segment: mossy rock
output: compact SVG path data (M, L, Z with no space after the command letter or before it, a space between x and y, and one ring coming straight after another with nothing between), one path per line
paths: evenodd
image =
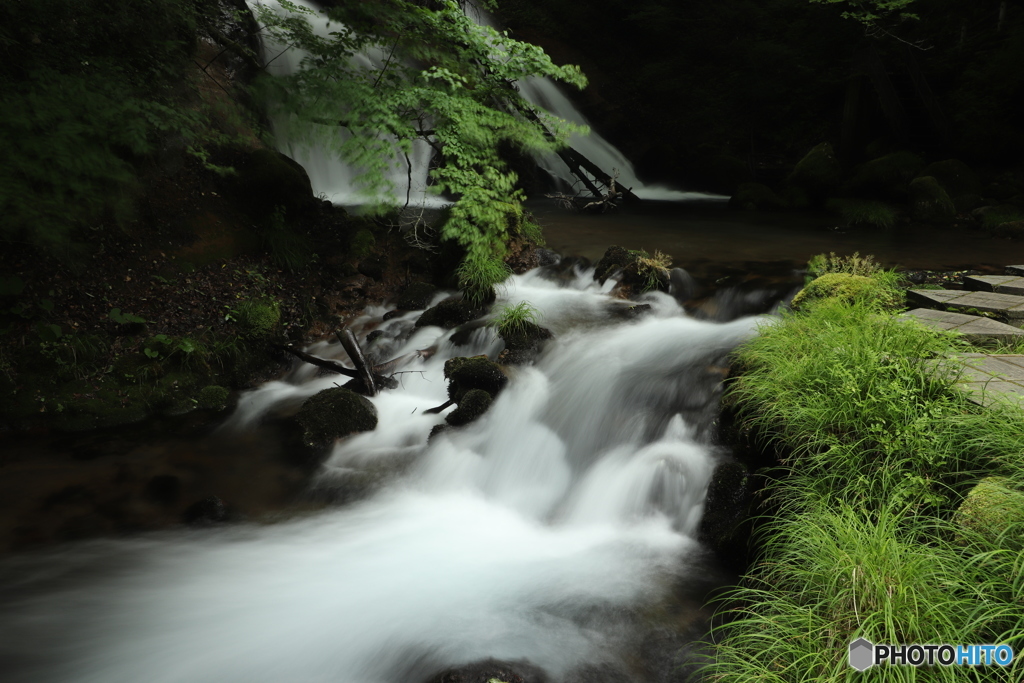
M929 164L920 172L919 176L930 176L935 178L950 197L958 197L964 195L980 195L982 187L979 177L971 168L961 161L953 158Z
M993 228L992 232L995 236L1009 239L1018 240L1024 239L1024 221L1013 221L1002 223Z
M958 508L952 521L965 532L956 538L961 543L965 542L968 536L979 535L990 541L994 541L1007 532L1015 528L1019 530L1024 526L1024 492L1014 489L1007 477L987 477L978 482L971 490ZM1018 544L1021 539L1017 533Z
M246 335L252 338L261 338L269 336L276 330L280 322L281 316L280 306L278 302L270 299L249 300L240 304L236 311L238 324Z
M594 278L603 284L608 278L618 270L624 269L631 259L629 250L617 245L613 245L608 248L603 256L595 265Z
M913 218L920 221L933 222L942 222L952 220L956 215L956 208L946 192L935 178L930 176L921 176L912 180L908 187L910 210Z
M716 466L709 483L704 513L700 523L699 536L700 541L714 550L729 565L745 568L748 540L751 532L750 509L753 497L749 472L743 464L733 461L726 461Z
M759 183L743 183L738 186L736 191L730 199L728 204L730 208L750 211L759 210L776 210L784 208L785 204L770 187Z
M595 266L594 278L603 284L612 275L619 273L620 283L627 293L640 293L654 289L668 292L671 280L668 269L659 261L657 251L654 257L642 250L629 250L617 245L608 248L602 258Z
M396 298L395 303L398 309L405 310L419 310L426 309L437 290L435 286L431 284L423 282L413 282L403 290Z
M506 386L508 379L498 364L481 357L457 357L446 360L444 368L444 375L449 381L448 391L450 399L460 404L463 397L470 391L474 389L480 389L495 397Z
M851 303L860 300L871 300L886 305L894 305L899 302L894 300L895 294L875 280L869 277L844 273L826 273L806 285L794 298L791 305L793 309L799 310L813 301L825 299L835 299Z
M302 430L302 442L305 446L316 449L328 447L337 439L358 432L371 431L377 426L377 410L368 399L348 389L337 387L321 391L304 402L295 418Z
M547 341L554 337L553 333L548 329L532 322L525 321L516 332L499 333L505 344L505 348L518 351L537 351Z
M302 166L282 153L268 149L257 149L249 154L247 158L237 165L238 174L234 180L235 191L242 207L256 218L263 218L281 205L290 216L305 211L315 204L311 183L309 178Z
M446 329L451 329L468 322L483 314L484 310L464 299L452 297L441 302L435 306L424 311L416 321L415 327L434 326Z
M925 163L917 155L907 151L899 151L867 162L859 166L845 185L844 192L860 197L901 201L906 198L909 184L920 172Z
M493 401L492 395L482 389L471 389L464 394L459 402L457 408L446 416L446 422L453 426L461 426L469 423L477 419L487 411Z
M227 404L230 396L230 392L227 388L217 385L209 385L202 388L198 394L197 399L197 404L199 408L217 410L223 409Z
M841 179L841 167L832 147L828 142L823 142L810 150L796 165L793 171L787 179L787 184L793 187L803 189L810 198L821 199L837 187Z

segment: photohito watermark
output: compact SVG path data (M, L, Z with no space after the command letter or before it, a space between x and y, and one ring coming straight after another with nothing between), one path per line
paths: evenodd
M874 666L886 663L891 665L926 666L1007 666L1013 661L1014 652L1011 646L1003 644L959 645L942 644L910 645L874 644L861 637L849 644L849 665L860 672Z

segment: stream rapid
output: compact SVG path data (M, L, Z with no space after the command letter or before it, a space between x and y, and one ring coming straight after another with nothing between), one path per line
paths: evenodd
M465 334L414 325L418 311L382 322L386 308L370 308L352 326L373 358L386 359L432 347L436 352L400 367L399 386L371 398L380 418L376 430L340 440L314 478L310 495L327 495L363 485L362 499L285 519L79 543L5 560L0 566L0 663L7 681L98 683L244 682L363 683L417 682L444 668L488 658L529 661L560 681L587 664L627 668L625 646L635 635L634 615L657 606L679 584L701 581L709 567L696 536L708 482L718 457L708 430L717 410L723 356L756 332L757 317L718 323L695 320L668 294L647 294L648 314L628 320L629 303L611 297L588 270L546 268L509 279L494 308L527 300L556 336L534 366L514 368L510 382L483 417L468 426L427 437L444 416L425 412L448 398L442 365L448 357L498 353L502 345L490 326ZM338 382L338 375L320 376L311 366L297 365L287 376L244 395L220 434L243 434L260 421L292 413L305 398ZM340 345L321 343L310 352L343 359Z

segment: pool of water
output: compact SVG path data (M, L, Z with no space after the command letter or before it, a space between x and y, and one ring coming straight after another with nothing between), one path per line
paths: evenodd
M1001 273L1004 265L1024 261L1024 244L992 237L968 225L930 226L908 223L889 230L841 227L838 217L826 213L748 212L728 209L724 200L680 202L649 202L604 215L583 215L561 209L549 200L532 200L528 206L543 227L549 248L560 253L598 260L609 245L615 244L634 249L660 250L672 256L675 263L698 277L702 272L719 268L741 268L752 263L789 262L799 268L814 254L833 252L840 254L871 254L886 266L913 269L946 270L976 269Z

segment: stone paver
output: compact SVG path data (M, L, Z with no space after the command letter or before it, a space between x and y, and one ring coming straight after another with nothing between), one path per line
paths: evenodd
M967 353L929 363L936 371L948 377L956 377L958 386L967 393L970 400L986 407L999 402L1008 402L1024 407L1024 355Z
M912 317L927 326L943 330L953 330L968 337L972 341L980 341L986 339L991 339L999 341L1010 341L1024 338L1024 330L987 318L959 313L922 308L918 308L903 314L903 317Z
M1016 295L1024 295L1024 277L1013 275L1003 275L1001 276L964 276L963 281L964 287L969 290L994 292L998 293Z
M1006 275L1019 275L1024 276L1024 265L1009 265L1011 266L1006 266L1005 271Z
M919 306L931 308L952 308L960 310L975 309L982 312L992 312L1004 317L1010 325L1020 328L1024 326L1024 296L988 292L943 290L918 290L912 289L907 292L908 299Z

